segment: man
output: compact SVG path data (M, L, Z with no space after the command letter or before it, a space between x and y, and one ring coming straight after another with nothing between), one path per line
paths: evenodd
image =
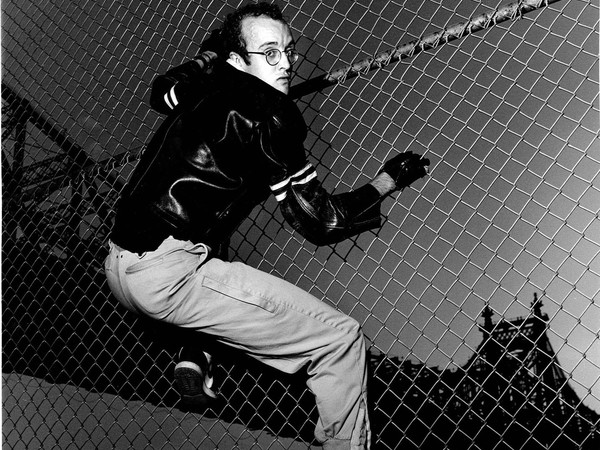
M303 145L307 129L300 112L287 95L290 86L291 68L298 57L291 32L278 7L263 3L246 5L227 17L213 48L205 44L205 53L155 79L150 104L168 115L153 137L130 179L119 202L106 265L107 280L117 298L131 310L182 328L198 331L289 374L306 367L309 388L314 394L320 416L314 434L326 449L368 449L370 438L366 393L366 360L364 339L357 322L290 283L238 262L225 262L215 252L256 205L273 193L287 222L308 240L317 244L331 244L380 225L380 203L386 194L403 188L425 175L429 161L407 151L387 161L377 178L353 191L332 196L321 187L314 167L307 161ZM200 371L207 361L198 365L184 360L180 368ZM211 64L209 49L217 52L218 58ZM203 390L210 395L210 385Z

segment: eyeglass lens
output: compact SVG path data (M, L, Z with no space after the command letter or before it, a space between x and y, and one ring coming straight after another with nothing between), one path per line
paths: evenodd
M274 49L265 53L267 61L270 65L276 65L280 61L282 53L279 49ZM290 63L292 64L296 62L298 58L298 52L294 49L290 49L285 51L287 57Z

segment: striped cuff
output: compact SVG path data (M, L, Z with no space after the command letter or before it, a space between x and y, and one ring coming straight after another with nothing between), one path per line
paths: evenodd
M175 94L175 85L171 87L171 88L164 96L163 98L167 107L172 110L177 106L179 102Z
M309 162L304 168L291 176L275 184L270 186L270 188L278 202L280 202L285 199L287 195L287 191L290 186L307 184L310 181L317 176L316 170Z

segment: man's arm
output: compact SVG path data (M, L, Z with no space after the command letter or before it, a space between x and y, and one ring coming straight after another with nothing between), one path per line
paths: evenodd
M315 168L309 163L301 170L284 180L270 187L280 203L282 212L287 222L308 240L317 245L323 245L336 243L367 230L379 227L381 223L380 204L386 195L406 187L418 179L426 175L429 160L411 152L404 152L387 161L380 172L370 183L347 193L332 195L325 191L317 180Z
M208 75L211 73L213 60L211 53L207 52L202 52L193 59L171 69L164 74L157 76L153 82L149 104L155 110L163 114L169 114L173 111L183 106L195 103L208 91L211 85L211 81Z
M202 43L199 53L192 59L171 69L164 74L157 76L153 82L150 98L150 106L159 113L168 114L184 105L194 104L206 94L211 87L214 81L211 77L221 46L220 30L218 29L212 32L209 38Z
M379 207L385 196L394 191L401 190L426 174L429 160L411 152L400 153L387 161L379 173L372 181L357 189L341 194L331 194L326 191L318 180L316 170L307 160L303 144L307 133L305 122L297 106L286 98L273 105L274 112L271 119L266 121L263 126L258 128L260 134L257 140L261 145L263 154L276 163L279 168L272 173L269 185L280 206L285 219L291 226L309 241L318 245L323 245L336 243L367 230L379 227L382 219Z
M379 193L383 197L392 192L396 189L396 184L391 176L385 172L380 172L370 183Z

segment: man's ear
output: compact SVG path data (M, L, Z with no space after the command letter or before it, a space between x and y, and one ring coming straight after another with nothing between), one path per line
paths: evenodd
M235 52L230 52L229 57L227 60L230 64L239 70L243 70L244 68L243 60L240 55Z

